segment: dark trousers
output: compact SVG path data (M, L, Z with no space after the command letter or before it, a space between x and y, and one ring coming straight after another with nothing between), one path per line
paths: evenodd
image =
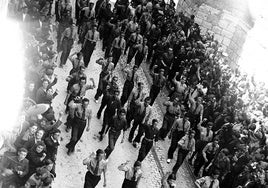
M113 48L113 52L112 55L113 59L114 67L115 68L120 58L121 54L121 49L119 48Z
M112 119L115 114L113 114L107 110L107 107L104 112L103 123L101 131L100 130L100 135L106 134L109 128L109 126L111 123Z
M141 115L137 115L137 116L134 120L133 125L130 131L128 140L130 141L128 142L132 142L132 141L135 131L139 125L138 133L135 138L134 141L135 142L139 143L140 142L140 138L141 138L144 132L144 129L142 123L143 118L142 117L138 117Z
M78 119L80 118L75 117L73 121L72 131L71 134L71 138L70 142L66 145L68 149L72 152L74 151L75 147L75 146L82 136L83 133L86 126L86 120Z
M175 117L173 117L169 115L165 114L164 117L162 126L159 131L159 136L161 139L165 139L167 135L171 129L172 126L175 120Z
M117 140L120 135L121 131L117 132L111 129L110 128L108 135L108 139L109 139L107 148L105 149L106 157L107 158L108 158L114 149L115 145Z
M136 51L137 51L134 47L130 47L129 50L127 58L127 64L129 64L135 55Z
M186 134L182 131L174 130L174 132L172 134L171 142L168 152L168 159L173 159L173 155L178 146L178 141Z
M187 155L189 151L190 150L185 150L181 148L179 148L178 151L177 161L172 170L174 174L177 174L178 169L179 169Z
M108 83L107 81L108 80L104 78L107 76L107 73L106 73L102 71L99 76L99 81L97 91L94 98L96 99L94 100L98 100L101 95L102 95L106 88Z
M189 160L192 164L192 161L196 154L200 153L201 155L202 151L208 142L206 141L199 140L196 142L195 149L195 150L192 155L190 159Z
M101 176L96 176L94 175L89 171L88 170L85 176L85 179L84 188L95 188L99 182L101 178Z
M59 23L57 33L57 50L59 53L62 49L61 50L62 45L60 43L61 38L62 34L64 31L66 27L63 26L63 24Z
M108 41L105 49L105 53L104 57L107 58L110 56L111 48L112 48L112 44L109 42Z
M104 98L106 97L103 97L101 103L101 105L97 113L97 117L100 118L101 116L101 114L103 110L107 104L107 99Z
M156 52L153 56L152 61L149 68L152 69L155 64L155 63L157 60L157 58L158 60L160 56L159 52Z
M135 104L130 104L130 107L127 111L126 117L128 129L130 127L131 123L131 122L134 118L135 114L135 110L136 106Z
M147 47L148 45L148 50L147 61L149 62L152 56L153 48L153 42L149 41L148 42L148 43Z
M69 130L72 126L72 119L70 115L68 115L66 121L66 125Z
M137 188L137 182L132 180L124 179L124 181L122 185L122 188Z
M210 163L213 159L215 155L213 154L206 153L206 156L208 160L208 162L205 162L205 160L202 154L203 153L198 153L198 154L195 161L194 166L194 173L197 177L199 173L199 172L203 165L205 165L204 168L205 169Z
M153 145L153 141L150 141L144 138L143 139L141 144L141 148L140 148L137 161L138 161L142 162L145 158L149 152Z
M155 85L152 85L150 91L150 95L149 95L151 99L151 101L150 105L152 106L154 104L155 100L160 92L161 88Z
M121 105L124 106L124 105L128 99L134 86L134 82L127 80L126 80L124 84L123 89L122 95L120 101L121 101Z
M90 61L92 54L95 48L96 44L95 42L87 41L84 47L81 51L83 54L84 59L84 63L85 67L88 67L88 65Z
M138 67L140 67L141 63L143 62L144 56L142 53L143 52L137 52L136 56L135 57L135 65Z
M72 48L73 43L73 39L69 39L65 37L63 40L61 46L62 44L62 52L60 60L60 64L61 66L66 64L66 62L70 54L70 52Z
M126 36L128 35L125 35L126 45L124 52L125 56L128 49L130 46L131 42L127 40L130 38ZM130 35L131 35L131 34L130 33Z
M98 100L101 95L103 94L103 90L102 90L99 88L97 88L97 91L94 97L96 101L97 100Z

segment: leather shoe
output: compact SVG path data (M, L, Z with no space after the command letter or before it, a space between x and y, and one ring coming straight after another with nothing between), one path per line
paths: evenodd
M137 148L137 143L135 142L133 142L133 147L136 148Z

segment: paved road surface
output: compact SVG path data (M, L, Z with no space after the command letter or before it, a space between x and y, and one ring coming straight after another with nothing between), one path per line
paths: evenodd
M101 143L97 138L102 124L102 118L100 121L95 117L100 104L96 104L93 99L97 89L87 91L86 97L90 99L90 103L93 113L93 117L91 121L91 128L89 132L85 131L80 142L77 144L75 153L69 157L66 153L68 149L64 146L69 142L70 134L65 132L65 127L63 124L60 128L62 132L61 136L62 140L58 153L57 159L56 170L57 176L53 185L54 188L83 188L84 177L87 170L85 166L82 165L82 160L88 156L92 151L96 151L98 148L105 149L108 143L107 135ZM124 178L124 173L119 171L117 168L119 165L127 160L134 162L137 158L138 153L138 149L136 149L126 140L122 145L120 142L120 137L113 152L109 158L107 177L107 188L120 188ZM142 164L143 175L139 188L161 188L161 176L153 156L150 152L149 154ZM59 90L59 95L53 100L53 106L56 114L60 111L64 111L65 107L63 103L66 95L67 82L65 80L71 68L71 64L68 60L66 66L60 69L56 67L55 72L58 76L58 83L53 88ZM94 62L99 58L104 56L99 42L91 58L91 62L85 72L89 78L93 77L97 85L101 67ZM165 173L170 170L174 164L167 165L166 160L167 150L169 146L169 140L165 141L159 141L156 145L155 149L161 163L162 167ZM194 188L192 180L184 164L178 172L177 176L178 188ZM162 120L162 113L158 105L154 103L153 110L153 118L156 118L160 121L159 126L161 126ZM149 92L149 85L143 70L138 70L140 76L145 85L145 89ZM119 76L119 81L121 92L123 85L123 80L120 67L119 65L114 73ZM80 50L80 46L75 45L71 53ZM102 187L103 181L101 181L97 187L98 188ZM127 132L126 139L128 136L129 130ZM122 60L125 61L125 56Z

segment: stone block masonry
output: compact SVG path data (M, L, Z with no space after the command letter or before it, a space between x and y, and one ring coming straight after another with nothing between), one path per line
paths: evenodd
M178 4L177 11L181 11L188 15L194 14L196 17L196 23L200 24L201 31L201 35L211 30L214 34L214 36L223 47L224 49L228 49L226 52L228 53L229 61L232 65L230 66L234 68L240 56L244 43L246 39L247 33L253 26L253 20L248 10L247 3L242 0L236 0L236 2L229 0L221 0L220 2L215 0L179 0Z

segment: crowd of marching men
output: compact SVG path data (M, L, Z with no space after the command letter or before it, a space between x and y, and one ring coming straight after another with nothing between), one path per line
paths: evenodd
M176 161L171 173L167 173L162 180L162 187L175 187L177 172L185 158L192 168L197 179L195 184L202 188L235 187L265 187L268 179L268 148L266 143L267 131L267 95L268 91L264 85L236 69L231 69L225 53L221 45L214 37L212 33L201 33L199 25L195 23L195 15L188 17L175 11L175 5L172 0L168 4L161 0L132 0L119 0L113 5L107 0L99 0L95 3L87 0L76 0L74 8L69 0L25 0L21 1L11 0L8 7L8 16L20 22L24 33L26 78L24 110L26 115L21 128L15 128L12 133L2 135L4 144L1 149L2 160L1 171L2 187L49 187L56 176L55 169L57 149L60 144L60 136L61 132L58 128L62 123L63 112L56 118L51 104L58 91L52 88L57 82L57 77L54 73L55 68L62 68L68 60L72 62L72 68L66 81L68 81L67 93L65 101L67 118L65 132L71 131L71 140L66 146L68 155L73 155L77 143L85 130L90 131L92 113L86 93L90 89L96 89L95 102L102 96L97 118L100 119L103 111L103 126L99 133L100 142L107 133L109 141L106 149L97 151L82 162L88 167L84 187L90 188L96 186L100 180L100 175L104 173L104 186L106 186L106 174L108 158L113 151L117 140L123 131L122 142L126 139L126 131L130 130L127 140L135 147L140 146L138 157L133 167L127 162L120 165L119 169L126 172L122 187L137 187L142 174L141 169L142 162L156 141L171 139L167 155L167 162ZM157 128L159 120L152 118L152 107L160 92L168 94L168 100L163 103L166 109L160 129ZM144 90L144 85L136 71L147 66L153 81L148 95ZM98 63L101 67L98 84L84 72L91 63ZM113 73L118 66L126 77L122 92L118 86L118 78ZM95 62L89 61L100 40L104 55ZM75 44L80 45L82 50L69 54ZM55 44L52 36L55 30L57 35ZM173 159L175 150L178 149L177 158ZM60 60L59 66L55 61L59 56Z

